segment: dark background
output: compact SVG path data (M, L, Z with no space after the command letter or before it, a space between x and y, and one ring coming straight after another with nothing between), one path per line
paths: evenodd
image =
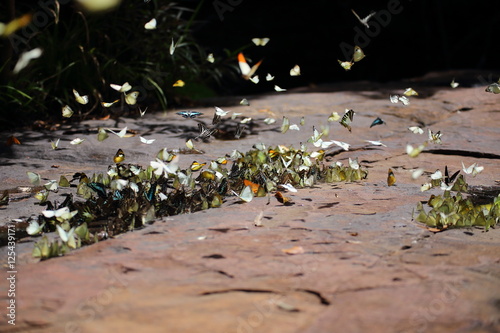
M366 32L366 27L360 24L352 13L353 8L362 18L372 11L386 10L391 0L377 1L348 1L332 0L288 1L212 0L203 3L194 26L195 38L216 56L224 57L227 53L242 50L252 64L264 58L263 66L257 71L262 82L256 85L248 81L237 80L228 82L222 89L227 93L267 91L275 84L285 88L315 84L354 80L389 81L419 76L434 71L465 69L482 70L494 70L499 67L498 42L500 38L500 8L498 1L400 0L401 13L390 16L390 22L369 40L363 48L366 58L354 65L350 71L345 71L336 60L348 60L344 55L340 46L342 42L353 45L358 31ZM264 47L256 47L250 40L255 37L268 37L272 40ZM300 65L302 72L301 77L289 77L289 70L296 64ZM277 77L270 84L264 78L268 71ZM216 4L227 8L220 17L215 8ZM369 22L377 22L373 17Z

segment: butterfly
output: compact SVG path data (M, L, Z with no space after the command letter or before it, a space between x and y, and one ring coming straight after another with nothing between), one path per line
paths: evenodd
M137 99L139 95L139 92L137 91L133 91L128 94L125 95L125 102L129 105L134 105L137 103Z
M488 86L485 90L487 92L493 93L495 94L499 94L500 92L500 84L495 82L489 85Z
M287 89L282 88L277 85L275 85L274 88L275 91L279 92L283 92L287 90Z
M413 127L408 127L408 128L412 133L417 134L423 134L423 131L420 127L416 126L411 126Z
M259 82L259 77L260 76L256 75L248 79L253 83L256 84L260 83Z
M150 140L143 138L145 137L140 136L140 141L143 143L147 144L151 144L156 140L154 139L148 139Z
M234 137L237 139L239 139L241 137L243 130L246 127L244 126L243 126L239 123L238 123L236 128Z
M55 140L57 141L51 141L51 146L53 150L57 150L60 140L60 139Z
M211 63L214 63L215 59L213 53L209 53L206 59L206 60Z
M301 74L300 68L299 65L295 65L290 71L290 76L300 76Z
M203 113L195 111L179 111L181 112L176 112L176 114L182 116L182 117L187 119L188 118L194 118L198 116L203 115Z
M447 186L454 182L455 178L459 175L460 171L461 170L457 170L450 178L448 171L447 166L445 166L445 173L444 182Z
M245 57L244 57L243 53L240 52L238 55L238 62L242 75L242 76L245 80L249 80L253 75L256 71L262 62L264 60L261 60L253 66L251 68L246 61Z
M393 103L398 103L398 101L401 101L402 104L405 105L405 106L410 104L410 103L409 99L405 96L401 96L396 94L397 95L390 95L390 101Z
M280 129L283 134L287 132L290 126L289 119L285 116L283 116L283 119L282 124Z
M122 92L126 92L133 88L132 87L128 82L126 82L122 85L112 84L110 84L110 87L117 91Z
M182 80L178 80L171 86L176 87L183 87L185 86L185 82Z
M23 69L28 65L30 61L39 58L42 54L43 52L41 48L36 48L29 51L22 53L19 58L13 70L13 73L17 74L19 72ZM0 34L1 36L1 32L0 30Z
M157 20L154 18L153 18L144 25L144 28L148 30L152 30L156 29L157 25Z
M190 167L191 171L197 171L201 169L202 167L206 165L206 163L200 163L196 161L193 161Z
M75 100L79 103L83 105L87 104L89 102L89 98L88 95L81 96L75 89L73 89L73 93L75 97Z
M357 62L361 60L365 57L365 55L363 51L359 46L355 46L354 48L353 59L354 62Z
M406 150L407 154L411 157L417 157L427 145L427 141L423 143L425 144L420 145L416 148L412 148L414 147L408 144L406 147Z
M474 163L470 166L466 168L462 161L462 163L463 171L467 174L472 174L473 178L474 177L479 173L484 170L484 167L482 166L477 166L477 163Z
M340 124L349 130L349 132L351 132L351 128L350 123L352 122L354 114L355 114L353 110L351 109L346 109L344 114L340 121Z
M457 81L456 83L454 79L453 79L450 84L450 85L452 88L456 88L460 85L459 84Z
M388 174L387 181L388 186L392 186L396 183L396 179L394 174L392 170L392 169L389 168L388 170Z
M202 123L198 123L198 126L200 133L195 139L196 140L200 138L203 139L209 138L212 135L218 131L217 128L208 128L204 125Z
M385 122L380 118L378 117L371 123L370 128L377 125L385 124Z
M38 186L40 183L41 177L38 173L27 171L27 175L30 181L33 185Z
M144 116L148 108L147 106L146 109L144 111L139 108L140 115L141 117Z
M101 105L104 107L108 108L110 107L119 101L119 99L116 100L112 102L101 102Z
M62 107L62 116L68 118L70 118L73 114L74 113L72 109L67 105L66 105Z
M121 138L125 137L125 136L127 132L127 126L125 127L121 130L118 133L113 131L114 130L108 129L108 131L109 131Z
M13 146L11 145L16 144L20 145L22 143L13 135L11 135L7 140L6 145L9 146Z
M42 223L42 225L38 225L40 224L35 220L33 220L33 222L32 220L27 228L26 227L26 232L30 235L38 235L42 230L45 225L45 222Z
M118 150L114 156L113 159L114 163L120 163L124 161L125 157L125 155L122 149L118 149Z
M56 225L56 226L59 236L63 242L67 244L68 247L72 248L76 248L77 246L76 237L79 237L74 234L76 229L76 227L72 227L67 233L60 225Z
M434 143L439 144L441 144L442 143L441 138L442 135L440 131L433 133L431 129L429 129L428 132L429 136L429 140Z
M270 38L252 38L252 42L257 46L265 46L270 40Z
M240 102L241 105L248 106L250 105L249 101L245 98L243 98Z
M286 197L279 191L278 190L275 194L275 196L278 201L279 202L286 206L289 206L294 204L290 197Z
M342 148L347 151L349 150L350 144L347 143L334 140L331 141L331 142Z
M349 61L344 61L338 60L338 61L342 68L343 68L347 71L348 70L350 70L354 63Z
M245 186L242 191L238 194L233 191L233 193L237 195L241 200L245 202L249 202L253 200L254 194L252 190L251 186Z
M352 9L351 10L352 12L359 21L362 24L367 28L369 28L368 20L373 16L377 13L373 11L368 15L365 18L361 19L359 15Z
M74 145L78 145L84 142L85 140L86 139L76 138L74 139L71 141L70 140L70 144Z
M403 94L406 96L418 96L418 92L411 88L406 88Z
M169 48L169 51L170 55L173 55L175 51L175 49L177 46L177 44L175 44L173 38L172 39L171 44Z
M364 141L376 146L382 146L387 147L386 145L379 141L365 140Z
M274 80L275 77L273 76L269 73L266 75L266 81L270 81Z

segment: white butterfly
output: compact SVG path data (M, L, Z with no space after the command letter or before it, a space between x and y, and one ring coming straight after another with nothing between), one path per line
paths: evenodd
M299 65L295 65L290 71L290 76L300 76L301 74L300 68Z
M29 51L22 53L13 70L13 73L16 74L26 67L32 59L33 60L39 58L42 54L43 52L41 48L36 48Z
M245 98L243 98L240 102L241 105L248 106L250 105L249 101Z
M40 226L36 220L32 220L29 225L26 229L26 232L30 235L35 236L33 235L38 235L42 230L45 224L45 222L44 221Z
M87 104L89 102L89 98L88 95L81 96L75 89L73 89L73 93L77 102L83 105Z
M291 192L297 193L297 189L290 184L286 183L288 184L281 184L277 186L279 186L286 189L287 190Z
M215 59L213 53L212 53L208 54L208 55L206 60L211 63L214 63Z
M256 75L254 76L249 79L252 83L257 84L259 83L259 77L260 76Z
M443 177L442 172L440 170L436 170L436 172L430 175L431 179L435 180L442 179Z
M27 171L27 175L30 181L33 185L38 186L40 183L41 177L38 173Z
M401 101L404 106L409 105L410 103L409 99L405 96L401 96L396 94L397 95L390 95L390 101L393 103L398 103L398 101Z
M364 141L369 143L373 145L380 146L388 147L386 145L379 141L364 140Z
M73 227L67 232L59 225L56 225L56 226L59 236L63 242L67 244L69 248L76 248L77 246L76 240L75 237L79 237L74 234L76 229L77 228Z
M359 169L359 164L357 159L356 157L353 161L350 157L349 159L349 165L352 169L357 170Z
M270 38L252 38L252 42L257 46L265 46L270 40Z
M266 118L262 121L268 125L270 125L276 122L276 119L272 118Z
M120 137L121 138L122 138L126 135L127 131L127 126L125 127L117 133L112 130L108 128L107 130L116 135Z
M76 138L69 143L73 145L78 145L84 142L86 140L84 139Z
M295 130L299 131L300 129L298 125L297 124L293 124L289 126L290 131L291 130Z
M349 150L350 144L343 142L333 140L332 142L347 151Z
M144 116L148 108L147 106L143 112L139 107L140 116L142 116L140 117Z
M412 173L412 179L416 180L417 179L423 174L424 171L425 170L420 168L415 170Z
M252 200L254 196L253 192L250 186L245 186L239 195L237 193L233 191L234 194L239 197L242 201L247 202L253 201Z
M482 166L477 166L477 163L474 163L470 166L466 168L462 161L462 163L463 171L467 174L472 174L473 178L474 177L479 173L484 170L484 167Z
M144 25L144 28L148 30L152 30L156 29L157 25L157 20L154 18L153 18Z
M407 144L406 149L407 154L411 157L417 157L427 145L427 142L423 143L425 144L420 145L416 148L414 148L411 145Z
M55 210L46 210L41 212L46 218L50 218L55 217L59 220L63 221L68 220L75 216L78 212L77 210L70 212L69 207L65 207Z
M147 144L151 144L157 139L148 139L150 140L143 138L145 137L140 136L140 141L143 143Z
M60 140L60 139L55 140L57 141L51 141L51 146L53 150L56 150L58 147Z
M110 84L110 87L117 91L121 92L125 92L129 91L132 87L128 82L126 82L122 85L112 84Z
M175 51L175 49L177 45L174 43L174 39L172 38L171 44L169 48L169 51L170 55L173 55Z
M217 115L222 117L227 115L230 111L226 111L222 109L219 107L215 106L215 111Z
M452 88L456 88L460 85L459 84L458 82L455 82L454 78L450 84L450 85Z
M287 89L280 88L278 85L275 85L274 88L275 91L280 92L286 91Z
M245 57L244 57L243 53L240 52L238 55L238 62L241 72L242 76L245 80L249 80L253 75L256 71L262 62L264 60L261 60L253 66L251 68L246 61Z
M409 130L415 134L423 134L424 131L419 127L417 126L411 126L413 127L408 127Z
M369 15L368 14L365 18L361 19L359 15L352 9L351 10L355 16L359 21L362 24L367 28L369 28L368 20L373 16L377 13L372 11Z
M269 73L266 75L266 81L270 81L274 80L275 77L273 76Z

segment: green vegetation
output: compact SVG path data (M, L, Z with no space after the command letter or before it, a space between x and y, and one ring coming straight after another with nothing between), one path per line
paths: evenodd
M7 38L0 38L1 49L0 68L0 122L4 128L28 124L37 119L61 120L61 108L68 104L75 112L73 119L79 120L91 117L100 117L110 114L118 116L128 111L138 115L137 106L148 106L152 109L165 109L187 99L206 97L214 94L210 87L216 85L227 68L221 59L212 63L207 60L207 55L191 36L190 29L202 0L194 10L169 1L123 1L116 10L95 14L83 13L74 1L56 6L57 1L51 2L50 9L40 8L22 1L9 1L15 8L14 17L5 17L9 12L6 1L0 4L0 22L8 22L30 10L34 19L26 28L21 28ZM138 105L131 106L117 103L114 107L104 108L101 103L116 100L117 92L110 88L110 84L122 84L128 81L139 94ZM23 53L39 47L43 53L16 74L13 70L14 66ZM84 95L89 95L90 102L84 106L75 102L73 89ZM144 25L154 17L157 22L156 29L146 29ZM46 18L46 24L40 26L35 19L38 14ZM178 79L186 83L185 88L172 87Z

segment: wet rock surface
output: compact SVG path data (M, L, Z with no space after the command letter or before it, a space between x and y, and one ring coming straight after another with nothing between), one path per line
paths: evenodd
M413 180L410 172L419 167L430 173L447 166L453 172L477 161L485 170L474 178L469 175L465 180L471 185L494 185L499 178L500 140L500 112L497 95L485 93L483 86L452 89L430 85L423 80L383 85L362 82L352 91L323 87L248 97L251 106L229 105L220 107L251 117L256 125L239 140L215 140L194 143L204 154L180 156L181 167L188 167L192 161L207 162L237 149L243 153L260 141L270 147L278 144L298 146L312 135L312 126L328 125L327 118L334 111L342 114L347 107L355 110L351 133L337 123L330 123L329 139L351 143L349 152L337 147L327 149L327 160L348 163L348 158L356 158L369 172L368 179L359 182L323 184L286 193L296 204L285 206L271 197L254 198L250 203L242 204L234 197L228 197L222 207L188 214L159 218L151 225L71 252L63 257L40 262L30 257L35 239L24 237L17 245L16 326L11 326L3 318L0 325L1 332L292 332L498 332L500 325L500 236L498 228L487 231L478 228L456 229L433 233L411 218L417 203L443 191L437 188L422 193L419 188L429 175ZM105 172L118 148L124 149L127 162L148 166L161 148L184 148L186 139L198 135L197 121L210 123L214 108L200 108L206 114L198 119L182 119L173 112L148 114L142 118L84 122L51 132L5 133L18 137L23 144L3 148L1 156L1 190L30 185L25 171L36 171L45 179L57 179L63 174ZM31 196L11 202L0 211L2 223L39 214L42 209ZM406 144L418 145L427 139L427 128L443 132L442 145L430 145L415 159L405 153ZM134 137L122 138L112 135L102 143L96 140L96 127L124 128L138 132ZM409 85L420 93L408 106L390 103L389 94L401 94ZM280 120L285 114L293 124L305 116L305 125L298 131L279 132ZM387 168L393 169L397 180L395 186L387 187ZM406 128L415 124L425 128L424 135L413 134ZM272 115L278 120L275 125L266 125L261 120ZM50 141L61 137L60 149L52 151ZM376 117L382 118L387 124L368 128ZM83 144L74 147L68 142L77 137L85 139ZM0 285L2 299L7 299L5 277ZM369 145L365 140L381 140L387 147ZM157 140L151 145L142 144L138 136ZM254 219L262 211L262 226L255 226ZM5 268L6 249L2 248L2 259ZM294 247L303 249L288 255Z

